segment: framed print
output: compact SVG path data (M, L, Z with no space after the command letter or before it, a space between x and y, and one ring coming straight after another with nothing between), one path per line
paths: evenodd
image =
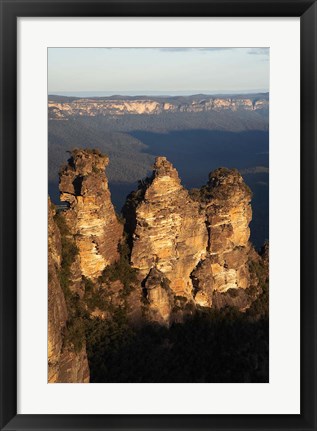
M315 205L316 199L316 2L299 0L276 2L256 1L158 2L18 2L1 0L1 162L1 430L54 429L316 429L315 393L316 389Z

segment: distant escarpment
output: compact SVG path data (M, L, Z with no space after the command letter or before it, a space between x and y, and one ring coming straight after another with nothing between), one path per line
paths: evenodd
M49 96L48 106L49 118L57 120L64 120L72 117L85 116L93 117L96 116L142 115L157 115L165 113L177 113L187 112L192 113L228 110L232 111L243 110L251 111L262 110L267 110L269 105L268 93L258 94L259 95L223 96L197 95L193 96L175 97L142 97L116 96L105 98L68 98L56 96Z
M251 309L254 316L259 316L266 310L260 297L264 297L267 304L268 262L268 247L264 246L262 255L257 253L249 241L250 233L249 225L252 218L251 192L236 169L220 168L210 173L208 183L199 189L187 190L183 187L177 171L165 157L156 157L152 175L140 181L138 188L128 196L123 211L124 221L116 215L112 204L105 169L110 159L95 150L72 150L67 165L60 170L60 184L61 200L68 204L56 212L49 204L49 381L87 381L89 377L86 353L86 337L88 332L95 343L98 338L94 321L108 322L105 330L116 322L127 322L132 328L154 323L168 327L175 323L181 323L191 316L207 311L231 307L243 313ZM88 359L95 360L95 348L88 342Z

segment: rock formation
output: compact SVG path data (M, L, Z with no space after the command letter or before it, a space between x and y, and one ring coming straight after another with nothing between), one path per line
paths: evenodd
M214 97L199 95L187 98L183 97L180 101L179 97L170 97L165 101L160 98L141 98L127 97L123 99L109 98L104 99L82 98L75 98L71 101L64 101L48 100L49 119L64 120L70 117L83 116L100 116L113 115L117 116L126 115L159 115L165 113L187 112L191 113L228 110L232 111L243 110L251 111L268 109L269 101L265 94L258 97L235 96Z
M219 168L210 174L207 186L203 187L200 192L200 198L206 214L209 238L206 257L192 274L196 288L196 301L201 305L211 305L211 293L214 291L223 293L231 289L245 289L250 287L250 279L248 265L250 250L249 238L250 234L249 224L252 218L251 202L251 191L244 182L238 171L234 169Z
M126 209L126 215L130 226L135 226L133 234L133 243L131 257L131 265L138 270L144 280L148 277L153 268L165 276L174 295L192 298L192 283L190 275L193 270L206 253L208 235L205 223L205 215L200 211L199 204L191 199L187 191L182 186L177 171L165 157L157 157L152 177L143 182L137 192L130 196L130 202Z
M71 345L67 345L64 338L68 317L68 312L64 294L60 282L60 276L62 260L62 245L60 232L54 220L55 211L49 199L48 204L48 383L61 382L68 383L85 382L89 382L89 372L85 342L79 352L75 352Z
M48 202L48 365L48 382L58 381L60 359L63 341L62 336L62 332L66 324L67 316L67 311L65 299L60 284L58 274L61 262L61 240L59 231L53 219L55 211L52 208L50 200Z
M190 195L182 186L177 172L165 157L157 157L152 176L141 182L137 191L131 194L125 207L125 216L127 220L127 230L133 233L131 240L131 265L139 270L150 308L154 311L154 320L168 321L171 315L175 298L184 297L189 302L193 302L202 307L214 306L218 308L229 305L245 310L254 298L247 290L252 284L248 265L257 255L249 243L250 230L249 225L252 218L251 202L251 192L236 169L220 168L210 174L208 184L200 189L196 195Z
M174 296L169 284L169 280L165 277L163 273L154 267L150 271L146 279L145 284L146 297L150 310L150 320L154 320L162 324L168 324L172 313L174 302Z
M60 199L69 203L70 209L65 212L69 226L75 238L79 253L81 273L86 277L96 279L102 272L104 268L118 259L118 245L121 239L123 228L118 221L111 201L105 169L109 162L108 157L101 155L97 150L73 150L67 166L60 171Z
M53 209L49 213L49 347L50 381L83 381L87 380L85 344L76 352L66 341L64 336L70 317L77 316L76 310L69 308L62 293L66 286L60 284L60 275L66 276L69 292L91 318L110 319L114 309L124 310L129 321L140 325L144 318L166 325L174 321L181 321L185 315L200 307L209 307L221 308L227 305L246 310L259 294L257 268L262 265L262 261L249 242L250 233L249 224L252 218L251 193L236 169L219 168L210 174L208 183L199 190L188 192L182 185L177 171L165 157L157 157L152 175L139 183L138 189L130 194L124 208L125 228L130 248L124 243L123 228L118 221L111 201L105 169L110 159L95 150L73 150L67 165L60 172L61 201L68 202L69 207L57 216L58 227L53 218ZM65 248L71 254L66 271L61 258Z
M263 258L258 255L249 242L250 231L249 226L252 216L251 203L251 192L236 169L220 168L211 173L207 185L198 190L189 192L182 186L177 171L165 157L157 157L152 175L139 183L138 189L129 195L123 212L126 220L125 227L129 248L125 242L123 228L118 221L111 201L105 169L110 159L95 150L73 150L67 164L60 172L61 201L68 202L69 208L55 216L49 201L48 241L49 289L48 349L50 382L85 382L89 380L89 374L84 334L81 325L83 312L87 317L109 320L116 311L124 312L130 324L142 325L146 319L164 325L184 320L184 316L203 308L231 306L244 312L256 298L268 278L268 246L263 252ZM76 337L67 339L67 332ZM78 337L78 329L82 336Z
M59 376L57 382L64 383L89 383L90 379L90 375L85 343L84 342L82 348L77 352L70 348L65 347L61 355Z

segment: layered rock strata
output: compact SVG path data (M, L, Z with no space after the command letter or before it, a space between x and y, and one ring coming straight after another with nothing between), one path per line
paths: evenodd
M101 116L112 115L116 116L125 115L158 115L166 113L187 112L191 113L228 110L233 111L241 110L252 111L268 109L269 102L267 97L252 98L246 97L219 97L197 96L194 100L188 101L184 97L181 102L178 98L171 98L170 101L162 101L160 98L156 100L152 98L148 99L144 99L140 98L131 100L128 98L125 100L112 99L110 98L105 100L97 99L82 99L78 98L71 101L59 101L49 100L48 104L49 118L64 120L72 117L81 116Z
M109 265L116 262L119 257L118 246L123 239L123 233L112 206L105 170L109 159L94 150L73 150L67 165L61 170L60 179L61 199L69 203L69 208L61 214L68 227L69 240L76 243L76 250L70 264L69 289L84 301L84 288L87 278L93 281L94 295L98 295L98 285L110 308L91 310L91 317L111 318L111 310L116 307L125 309L130 320L139 324L142 320L143 311L151 320L167 325L174 321L180 321L188 313L192 313L196 306L221 308L227 305L246 310L259 293L256 287L259 282L255 272L249 269L251 264L260 264L260 258L249 243L250 230L249 226L252 216L251 203L251 193L237 170L221 168L211 173L207 185L191 194L182 185L177 171L165 157L157 157L152 175L139 183L138 189L129 195L124 209L125 227L130 244L130 266L137 269L136 278L128 283L122 260L107 273L102 271ZM51 366L52 375L62 369L67 378L84 375L80 367L76 370L69 367L71 355L61 351L61 335L67 319L67 311L60 295L56 293L60 288L57 275L60 264L60 238L52 232L49 237L50 263L51 268L53 313L56 317L51 337L50 362L58 364L57 371ZM130 269L127 260L125 269Z
M49 199L48 204L48 382L54 382L58 381L59 375L59 368L63 342L62 333L66 325L67 317L67 311L65 299L60 284L58 275L60 270L61 260L61 239L59 231L54 221L53 217L55 213Z
M205 222L205 216L200 210L199 203L192 201L187 191L182 186L177 171L165 157L157 157L155 163L152 177L141 183L138 191L130 196L129 203L126 208L126 216L130 227L134 228L131 258L131 265L138 270L143 279L147 278L153 269L163 274L169 282L169 286L174 295L192 298L193 287L190 275L200 260L205 256L208 238Z
M250 232L249 224L252 218L251 199L251 191L244 182L242 177L236 169L219 168L210 174L207 186L203 187L200 192L201 204L205 211L207 220L208 236L207 257L197 268L192 275L196 289L196 294L195 298L197 303L204 306L210 306L212 302L212 291L223 293L231 289L247 289L250 285L250 277L248 264L251 246L249 242Z
M211 173L207 185L191 194L182 185L177 171L165 157L157 157L152 175L139 183L138 190L129 195L124 211L126 222L126 232L130 241L131 253L127 250L121 255L120 261L104 272L106 267L119 259L118 245L123 246L123 228L118 221L111 200L105 170L109 160L97 151L73 150L66 166L61 170L60 179L61 200L68 202L69 208L56 215L49 200L48 229L48 382L89 382L89 372L84 331L78 337L76 330L82 323L79 310L85 309L92 318L111 319L114 310L123 309L130 323L137 326L149 320L167 326L172 322L180 322L199 307L218 308L229 306L245 311L258 296L262 285L268 281L268 245L263 249L262 258L257 254L249 242L250 233L249 224L252 218L251 193L237 170L220 168ZM128 256L132 267L138 270L132 277Z
M89 382L89 371L85 345L84 342L80 352L75 352L71 346L67 346L63 334L65 333L68 316L67 307L64 294L61 287L59 275L61 270L62 258L62 245L60 232L54 220L55 211L52 206L50 200L48 202L48 383L62 382L66 383Z
M250 293L240 291L236 294L235 289L247 289L252 285L249 270L249 263L255 253L249 242L250 233L249 224L252 218L251 201L251 193L237 170L233 169L220 168L210 174L208 184L200 189L198 196L191 198L188 193L182 186L177 172L165 157L157 157L152 176L141 182L137 191L131 194L125 208L125 216L127 220L127 229L133 233L131 240L132 249L131 258L131 265L138 269L144 284L150 307L161 320L167 321L172 309L173 305L167 290L162 289L162 281L164 277L174 298L183 297L203 307L210 307L214 304L218 309L227 304L244 310L250 303Z
M88 278L95 279L101 274L105 267L118 260L118 245L122 236L123 228L118 221L111 200L105 169L109 162L109 158L94 150L73 150L67 165L60 171L60 199L69 203L70 208L64 213L75 239L79 252L81 274Z

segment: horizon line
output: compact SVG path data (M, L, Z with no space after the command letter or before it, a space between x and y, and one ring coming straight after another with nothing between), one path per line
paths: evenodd
M88 91L49 91L47 96L63 96L79 94L83 94L87 95L91 94L91 96L98 97L96 93L108 93L101 95L106 97L117 96L176 96L193 96L201 94L208 95L218 95L222 94L226 95L235 94L250 94L265 93L269 93L269 90L265 89L252 90L243 90L239 91L235 90L203 91L194 91L190 92L184 91L174 91L170 92L158 91L154 91L152 92L147 90L141 91L112 91L114 92L106 91L100 91L96 90Z

